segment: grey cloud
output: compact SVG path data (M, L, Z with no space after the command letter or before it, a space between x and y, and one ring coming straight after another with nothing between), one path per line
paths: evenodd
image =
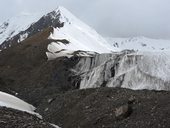
M82 20L84 21L95 29L100 33L105 36L119 37L144 36L152 38L157 38L170 39L170 1L168 0L47 0L6 0L2 2L1 0L0 9L0 22L10 17L22 12L30 12L32 13L40 11L49 10L55 9L58 5L62 5Z

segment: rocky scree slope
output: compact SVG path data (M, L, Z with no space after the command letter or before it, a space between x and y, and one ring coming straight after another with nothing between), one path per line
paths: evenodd
M170 103L168 99L170 98L170 93L165 91L149 91L147 90L135 91L127 89L115 88L110 88L104 87L102 88L88 89L69 91L61 95L55 94L49 97L46 97L38 108L38 111L43 115L45 119L57 124L61 127L66 128L73 128L77 127L86 128L92 127L99 128L156 128L161 128L165 127L166 128L170 127L170 118L169 114Z
M3 128L55 128L55 127L41 119L40 119L37 117L33 115L29 114L25 112L20 111L9 108L4 107L0 107L0 127Z

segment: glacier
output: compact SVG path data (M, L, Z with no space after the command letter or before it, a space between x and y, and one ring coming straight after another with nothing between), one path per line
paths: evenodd
M92 57L82 57L74 69L76 75L80 76L81 79L79 87L81 89L89 88L104 87L118 87L127 88L135 90L147 89L150 90L170 90L170 54L165 52L157 53L141 52L127 51L122 51L121 53L105 54L97 54Z

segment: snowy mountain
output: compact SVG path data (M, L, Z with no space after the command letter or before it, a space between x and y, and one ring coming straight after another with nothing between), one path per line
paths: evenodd
M162 126L166 127L170 127L169 114L170 103L168 101L170 94L168 91L170 91L170 45L169 41L148 39L144 37L126 38L128 39L118 38L112 38L106 39L101 36L93 29L81 21L63 7L60 7L47 14L22 15L11 19L3 23L0 28L0 58L0 126L4 128L14 127L23 128L33 127L46 128L59 127L53 124L58 124L61 128L74 128L79 127L83 128L108 127L116 127L125 128L123 127L135 128L139 126L143 128L154 128ZM41 114L43 119L36 117L37 113ZM166 90L164 91L156 91L158 90ZM34 111L36 106L36 114Z
M107 39L110 43L109 45L106 40L90 27L81 21L63 7L58 7L57 9L41 17L40 15L30 15L33 17L25 23L23 17L16 18L18 21L17 23L19 27L17 27L16 31L8 37L8 39L3 42L1 46L2 49L11 45L17 45L20 41L24 48L15 50L13 50L17 52L26 48L28 51L24 50L25 56L32 55L31 57L38 59L43 57L44 60L44 53L48 60L54 60L60 57L67 57L71 59L75 57L81 57L77 60L74 60L74 66L70 70L79 77L81 78L81 81L76 81L77 85L72 85L81 88L88 88L105 86L110 87L122 87L134 89L141 89L170 90L169 86L170 80L167 78L170 74L169 67L169 53L170 45L169 41L148 39L149 38L142 37L130 38L126 39L120 38L113 38ZM7 21L1 28L2 34L9 33L16 27L11 27L16 21L14 17L9 24ZM136 50L140 52L134 52L130 50ZM28 61L24 61L28 63L30 61L28 56ZM136 76L142 76L142 81L141 78ZM125 51L120 52L119 49ZM153 51L155 53L147 53ZM166 53L162 53L163 50ZM29 15L27 18L31 17Z
M19 15L8 20L1 25L0 26L0 44L1 44L5 41L7 41L11 39L16 35L20 33L20 32L25 30L29 28L31 25L32 24L38 20L40 19L41 15L39 14L22 14L20 15ZM27 39L27 34L23 35L22 35L18 41L19 42L25 39L26 37Z
M61 52L61 55L68 54L74 54L72 53L78 50L87 51L91 51L101 53L109 53L113 51L118 50L117 48L110 48L110 46L105 39L101 36L94 30L90 27L81 21L69 12L69 11L62 7L58 7L57 9L45 15L38 14L32 15L24 15L17 17L11 19L1 25L0 30L0 44L1 42L0 49L4 49L21 42L25 40L39 32L40 32L49 27L53 27L53 30L49 36L48 39L53 41L48 47L47 56L52 58L56 58L53 56L56 56L55 52ZM67 42L67 44L62 42L62 40L68 41Z
M39 32L40 32L47 28L52 26L53 27L58 27L62 26L58 20L59 16L57 16L55 11L52 11L52 12L45 14L45 15L41 13L25 15L20 15L16 17L14 17L5 22L1 25L0 34L0 49L5 49L13 45L15 45Z
M103 86L112 87L123 87L133 89L139 89L170 90L169 85L170 81L168 78L170 74L169 57L170 55L168 51L170 50L170 41L166 40L158 40L150 39L143 37L129 38L125 39L121 38L107 38L109 43L93 29L81 21L63 7L59 7L53 11L42 16L38 15L25 15L19 18L14 18L5 23L1 27L1 38L3 42L1 46L2 49L11 45L16 45L23 42L24 49L28 49L26 56L28 56L27 54L33 55L33 58L44 58L44 53L48 60L54 60L60 57L66 57L71 59L75 57L81 57L77 60L74 60L74 66L70 70L79 77L80 77L81 81L75 81L80 84L74 86L81 88L79 89L86 88L99 87ZM12 32L10 31L15 31L11 34L6 34ZM25 21L26 17L30 20ZM20 51L21 49L17 49L16 52ZM27 48L31 45L34 47ZM2 35L5 33L6 37ZM121 52L120 50L126 50ZM39 50L36 48L39 47Z
M144 37L133 37L131 38L106 38L107 41L114 47L118 48L122 50L127 49L140 51L144 51L149 52L147 51L154 52L159 52L166 51L170 51L170 40L154 39L152 39Z

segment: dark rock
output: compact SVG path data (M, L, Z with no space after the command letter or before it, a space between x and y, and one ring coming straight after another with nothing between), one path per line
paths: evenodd
M124 105L123 105L119 107L117 107L115 111L115 115L117 119L122 119L126 118L130 115L132 111L131 107L127 104L126 104Z
M134 96L131 96L128 100L128 104L133 104L136 100Z

